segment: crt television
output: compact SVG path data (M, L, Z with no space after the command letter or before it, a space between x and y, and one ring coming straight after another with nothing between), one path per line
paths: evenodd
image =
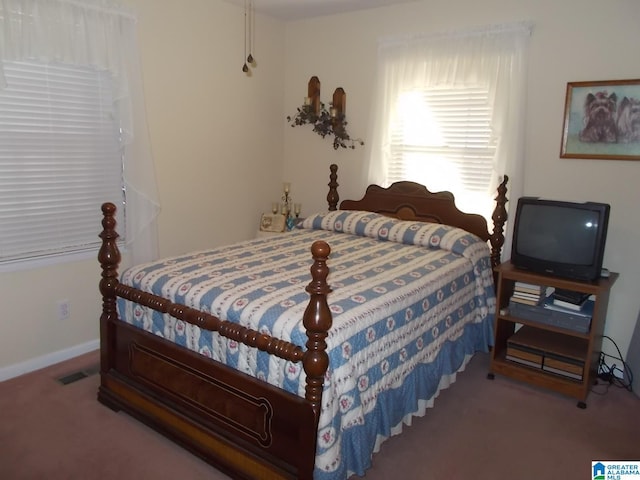
M537 197L523 197L518 200L515 218L512 246L511 262L515 267L532 271L576 280L593 281L601 276L610 209L608 204L592 202L577 203L555 200L542 199Z

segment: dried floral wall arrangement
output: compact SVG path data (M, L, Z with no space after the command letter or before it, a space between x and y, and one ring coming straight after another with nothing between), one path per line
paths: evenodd
M287 116L287 121L290 122L292 127L309 124L313 126L313 131L324 138L328 135L333 137L333 149L344 148L355 149L355 145L365 145L362 139L353 139L347 132L346 127L348 123L345 116L346 94L342 88L337 88L333 95L333 101L330 105L329 111L320 100L320 81L315 76L310 79L308 86L308 96L305 97L303 105L297 108L297 113L293 116Z

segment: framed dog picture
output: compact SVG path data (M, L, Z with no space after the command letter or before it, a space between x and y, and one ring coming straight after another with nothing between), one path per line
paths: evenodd
M622 160L640 160L640 79L631 80L580 82L568 83L566 93L561 158L603 159Z

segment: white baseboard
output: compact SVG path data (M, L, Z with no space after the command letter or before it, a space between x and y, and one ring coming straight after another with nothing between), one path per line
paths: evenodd
M83 344L77 345L73 347L48 354L6 367L0 369L0 381L4 381L27 373L47 367L92 351L99 349L100 344L98 339Z

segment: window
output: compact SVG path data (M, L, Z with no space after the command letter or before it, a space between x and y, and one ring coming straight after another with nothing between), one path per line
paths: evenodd
M482 210L478 213L491 214L491 204L488 212L478 208L479 202L487 202L486 193L490 189L496 147L491 132L491 110L488 100L488 89L480 87L464 87L454 88L439 87L418 89L400 94L393 110L395 114L390 124L391 133L390 158L387 169L387 179L389 183L408 179L426 185L431 191L452 190L457 193L456 201L459 208L469 211Z
M384 38L379 41L377 83L368 182L387 186L396 181L407 180L422 183L432 191L448 190L455 194L457 207L464 211L483 215L490 223L496 188L505 174L509 176L509 198L518 198L522 192L524 109L526 81L526 54L532 25L527 22L484 27L472 30L439 34L411 34Z
M94 256L100 243L100 205L107 199L124 203L122 147L120 137L118 112L114 111L113 85L110 73L87 66L45 63L34 61L4 61L4 70L7 87L0 90L0 265L90 251ZM124 237L124 222L120 222L119 234ZM124 213L120 207L119 216Z
M137 42L136 18L132 11L111 0L18 0L0 1L0 107L0 270L7 271L35 262L35 267L50 259L68 259L72 252L96 253L101 203L107 201L118 204L118 230L132 264L153 260L158 257L157 218L160 209L153 160L148 133ZM126 215L124 215L124 194L126 190Z

